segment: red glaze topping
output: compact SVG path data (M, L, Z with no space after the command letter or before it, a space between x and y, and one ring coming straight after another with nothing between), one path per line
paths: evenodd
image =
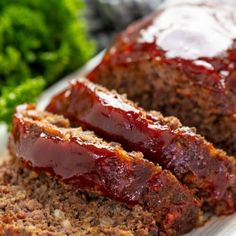
M17 157L21 158L32 168L45 171L69 184L73 184L81 188L94 191L100 194L128 204L139 204L156 214L164 229L175 227L178 231L183 232L187 231L196 224L199 211L199 204L185 187L181 185L171 173L167 171L163 171L157 166L143 159L136 154L127 153L118 146L111 146L104 142L99 141L95 142L85 138L74 130L67 127L63 127L63 121L58 123L58 118L49 113L41 113L34 110L34 106L20 107L14 117L11 150ZM60 126L53 125L54 123Z
M216 205L220 200L226 204L225 208L220 214L232 212L235 210L235 204L233 194L231 187L235 184L235 177L234 172L235 164L223 154L217 150L202 138L194 133L191 129L185 127L175 128L171 128L168 123L144 111L114 92L111 92L86 80L73 81L70 88L53 98L47 109L48 111L61 114L70 119L74 124L78 124L90 129L112 140L120 142L125 147L130 150L134 150L143 152L146 158L154 162L160 164L165 168L170 169L181 181L197 191L202 198L211 205Z
M127 66L138 61L149 60L159 64L167 64L182 71L190 77L193 82L214 91L221 92L230 89L234 89L236 84L236 10L234 7L225 5L205 5L179 4L164 9L138 22L133 24L125 31L118 36L114 44L107 53L99 67L101 68L107 64L112 65L122 65ZM96 76L96 70L87 76L91 79Z

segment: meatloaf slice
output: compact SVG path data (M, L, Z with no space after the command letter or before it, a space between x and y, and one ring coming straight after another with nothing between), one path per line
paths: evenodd
M88 76L91 80L106 86L110 89L115 89L121 93L126 93L129 98L137 102L148 111L152 109L161 111L165 115L173 115L178 117L184 125L197 127L198 131L219 147L225 149L230 155L236 155L236 30L236 9L233 5L211 4L191 4L183 3L163 8L150 16L129 26L124 32L119 35L105 55L101 63Z
M53 98L47 109L50 112L61 114L70 119L74 124L81 125L98 133L111 140L120 142L123 146L129 150L141 151L145 158L155 163L159 163L163 168L168 169L183 183L193 190L198 197L202 200L203 208L207 204L217 215L234 213L236 209L236 166L234 158L228 156L222 151L215 148L202 137L195 133L194 129L183 127L177 119L173 118L165 118L157 113L148 113L124 97L115 92L111 92L106 89L87 80L78 80L72 82L68 89Z
M73 185L80 189L82 189L125 203L130 206L135 205L140 205L143 209L151 212L155 218L161 231L171 235L178 235L186 232L190 230L199 223L200 218L199 202L194 198L192 193L175 178L169 171L165 170L142 158L142 154L134 152L130 153L123 150L118 144L108 143L97 137L91 132L82 130L81 128L70 128L69 121L60 116L45 112L36 111L34 106L30 105L23 105L18 108L13 120L13 130L10 145L11 154L21 159L27 166L37 171L43 171L53 176L67 184Z
M51 177L44 174L35 172L27 168L17 158L13 158L0 166L0 236L86 236L101 236L105 235L110 236L121 236L148 235L159 236L161 233L158 228L158 224L153 214L144 210L138 205L131 207L121 203L91 193L83 192L76 187L69 185L65 185Z

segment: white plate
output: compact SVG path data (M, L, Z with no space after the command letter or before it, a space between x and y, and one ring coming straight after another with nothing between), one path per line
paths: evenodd
M236 236L236 214L230 216L217 218L215 217L213 218L204 226L194 230L185 236ZM95 67L100 61L102 57L104 52L102 52L95 57L86 64L82 69L67 77L63 79L45 91L41 96L38 103L38 108L43 109L48 103L51 97L63 89L68 85L68 81L78 78L82 76ZM6 127L0 125L0 157L6 150L6 143L7 138Z

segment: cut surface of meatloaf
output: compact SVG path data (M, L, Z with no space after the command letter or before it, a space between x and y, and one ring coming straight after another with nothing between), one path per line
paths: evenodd
M150 211L157 222L160 230L170 235L178 235L188 231L198 224L201 219L201 213L199 207L199 202L194 198L192 193L184 186L167 170L163 170L158 166L142 158L141 153L124 151L120 145L113 143L108 143L97 137L93 133L88 131L84 131L80 128L70 128L69 121L61 116L50 114L52 113L36 111L34 105L23 105L18 107L13 119L13 130L9 147L12 154L22 160L28 167L38 171L43 171L67 184L73 185L80 189L95 193L99 195L108 197L131 206L139 205L145 210Z
M162 167L169 170L183 183L193 190L197 196L201 199L203 208L207 205L218 215L229 214L235 212L236 206L236 167L234 158L226 155L223 151L217 149L192 129L182 126L176 118L164 118L161 114L153 112L147 112L114 91L110 91L85 79L81 79L72 82L67 89L54 97L46 108L49 112L61 114L70 119L72 123L79 125L92 130L112 141L120 142L127 150L141 151L145 158L155 163L159 163Z
M195 126L201 134L221 148L225 149L230 155L236 155L236 37L236 10L235 6L223 4L196 4L187 3L170 6L162 9L142 20L132 24L122 33L118 35L112 46L106 53L102 61L92 72L88 74L88 78L111 89L115 89L121 93L126 93L129 98L137 102L148 111L152 109L161 111L165 115L173 115L178 117L182 123L190 127Z
M154 216L149 212L144 210L139 206L130 207L124 204L91 193L81 192L78 188L68 185L64 185L53 178L42 173L35 172L27 168L15 157L0 166L0 236L58 236L101 236L105 235L114 236L126 236L149 235L158 236L162 234L158 229L157 222Z

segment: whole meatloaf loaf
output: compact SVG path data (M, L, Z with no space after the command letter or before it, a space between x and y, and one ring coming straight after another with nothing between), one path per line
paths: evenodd
M132 24L122 33L118 35L112 46L106 53L101 63L88 76L91 80L104 85L111 89L115 89L122 93L126 93L129 97L148 110L153 109L159 110L165 115L173 115L178 117L186 126L196 126L199 132L220 147L226 150L229 154L236 155L236 37L236 10L235 6L219 4L183 4L179 3L162 9L142 20Z
M84 79L80 79L71 82L70 86L64 91L54 97L46 109L51 112L61 114L70 119L72 123L90 129L112 141L120 142L127 150L141 151L146 159L159 164L164 168L169 170L184 184L194 191L197 197L201 199L202 206L207 212L209 209L218 215L234 213L236 209L236 165L235 159L227 155L222 151L217 149L192 129L182 126L176 118L165 118L160 113L154 112L147 112L114 91L109 91L103 87Z
M134 152L130 153L123 150L121 146L115 143L108 143L97 137L93 133L88 131L84 131L80 128L71 128L67 119L47 112L36 111L34 106L30 105L23 105L18 107L13 120L13 130L9 146L11 154L21 160L27 167L37 171L45 173L61 181L66 184L82 190L112 199L125 204L129 207L136 206L140 206L145 212L148 211L155 221L157 230L167 235L179 235L189 231L200 223L201 219L201 212L199 208L199 202L194 198L192 193L184 186L167 170L163 170L158 166L142 158L141 153Z

